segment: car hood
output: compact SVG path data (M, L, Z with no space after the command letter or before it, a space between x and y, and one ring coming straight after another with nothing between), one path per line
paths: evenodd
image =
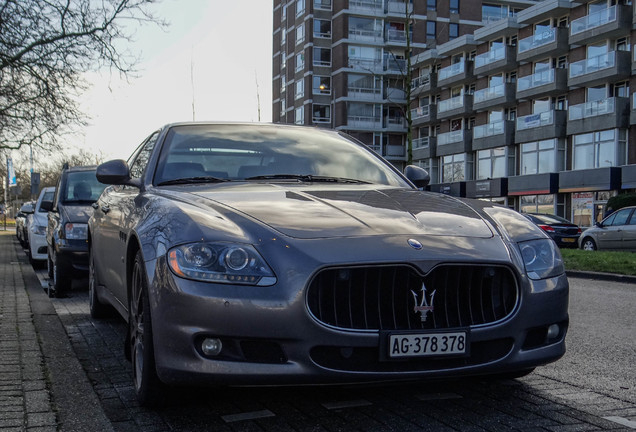
M89 219L93 212L93 208L89 205L76 205L78 204L68 205L68 204L59 207L63 217L65 221L77 223L87 223Z
M199 197L199 204L216 202L227 209L253 218L287 236L304 239L377 235L418 235L490 238L494 235L488 224L476 211L460 200L444 195L413 190L361 185L352 186L340 185L319 187L291 184L230 184L207 188L194 188L190 191Z

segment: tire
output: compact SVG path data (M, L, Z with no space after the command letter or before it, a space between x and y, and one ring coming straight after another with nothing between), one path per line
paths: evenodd
M147 279L141 253L137 252L132 273L129 307L129 350L132 362L133 376L133 383L140 406L155 406L161 401L162 386L156 372L153 337Z
M597 246L594 240L590 237L585 237L581 244L581 249L588 251L595 251L597 250Z
M94 257L92 251L89 251L89 299L89 308L91 317L97 319L103 318L109 316L111 311L109 306L100 302L97 296L96 289L99 283L96 274L94 261Z
M66 266L61 265L59 256L55 256L55 260L52 260L53 266L52 278L50 282L50 286L58 297L71 289L72 278L68 274L69 272Z

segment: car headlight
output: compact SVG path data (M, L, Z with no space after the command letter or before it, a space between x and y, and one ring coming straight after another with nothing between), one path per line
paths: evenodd
M561 274L565 271L561 255L555 243L552 239L540 239L518 243L519 247L524 263L527 275L530 279L537 280L557 276Z
M65 223L65 238L69 240L87 240L87 233L88 225L84 223Z
M272 285L276 282L276 278L270 268L253 246L242 244L216 243L193 243L172 248L168 252L168 263L170 268L178 277L210 282L265 286Z
M47 226L41 225L32 225L32 232L37 235L46 235L46 230Z

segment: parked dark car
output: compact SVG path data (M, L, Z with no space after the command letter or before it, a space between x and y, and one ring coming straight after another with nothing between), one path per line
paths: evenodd
M619 209L608 216L594 226L587 229L583 232L580 238L580 248L586 250L617 250L636 251L636 205Z
M63 169L57 184L53 201L49 209L46 235L48 272L51 279L49 294L54 295L59 295L70 288L73 279L86 274L88 270L88 251L87 234L88 220L93 211L92 205L97 199L106 186L98 182L95 174L96 166L82 166Z
M103 315L110 304L129 323L126 354L132 359L134 386L141 405L155 402L166 384L226 385L313 384L418 379L491 374L524 374L563 355L568 324L568 283L558 247L542 230L515 211L486 202L421 191L430 178L422 168L407 166L403 175L366 146L336 131L283 125L186 123L169 125L151 134L127 161L109 161L97 167L97 179L108 184L89 221L90 266L89 301L92 317Z
M28 238L27 223L26 223L28 215L34 213L35 202L31 201L23 204L20 209L15 218L16 236L22 247L28 247Z
M581 235L582 229L577 225L572 223L566 219L555 215L536 213L523 213L527 218L533 222L543 230L556 242L559 247L570 248L577 248L579 236Z

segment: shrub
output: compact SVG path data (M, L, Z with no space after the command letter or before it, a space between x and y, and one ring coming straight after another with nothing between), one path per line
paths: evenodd
M626 193L624 194L620 194L610 198L607 203L607 208L611 208L613 212L623 207L632 206L636 206L636 193Z

